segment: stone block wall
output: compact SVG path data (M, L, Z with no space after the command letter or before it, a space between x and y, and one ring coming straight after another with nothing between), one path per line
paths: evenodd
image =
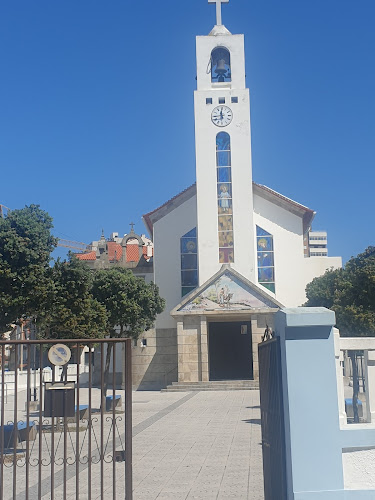
M139 390L159 390L172 382L177 380L177 336L175 327L165 329L154 329L144 333L138 340L137 345L132 347L132 358L133 388Z
M201 360L200 337L200 317L186 317L181 321L177 322L178 361L178 382L196 382L201 380Z

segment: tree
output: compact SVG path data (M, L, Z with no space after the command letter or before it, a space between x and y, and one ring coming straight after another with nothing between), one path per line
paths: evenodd
M309 307L316 306L323 306L334 310L336 314L336 323L342 336L375 336L375 247L370 246L362 253L348 261L344 269L328 270L323 276L315 278L306 288L307 301L305 305Z
M344 269L330 270L320 277L314 279L306 288L307 301L305 306L323 306L334 310L336 314L336 323L342 336L375 336L375 247L370 246L362 253L348 261ZM357 373L356 351L349 351L348 354L351 360L353 371L353 405L354 421L359 423L357 400L358 400L359 384Z
M53 290L49 297L45 310L38 319L39 337L43 338L70 339L92 339L105 337L108 330L108 317L106 308L93 297L91 292L93 277L91 271L80 261L71 255L69 261L63 261L57 260L49 272L53 285Z
M123 268L115 267L115 268L97 271L94 276L93 285L93 297L106 307L108 315L108 321L110 337L115 338L130 337L136 340L142 332L150 329L153 325L157 315L163 311L165 306L165 301L159 295L158 287L153 283L148 284L141 278L135 277L131 271ZM108 344L105 367L105 394L108 386L108 376L112 345Z
M53 227L52 220L48 213L40 209L39 205L31 205L24 208L11 211L6 218L0 218L0 328L3 332L8 324L15 322L19 319L37 315L44 305L51 290L52 283L48 271L51 258L51 253L57 244L57 239L50 234Z

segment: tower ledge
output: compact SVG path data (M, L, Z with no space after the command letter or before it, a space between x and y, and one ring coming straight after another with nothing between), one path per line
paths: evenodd
M214 27L209 34L209 36L227 35L231 35L230 31L223 25L215 25Z

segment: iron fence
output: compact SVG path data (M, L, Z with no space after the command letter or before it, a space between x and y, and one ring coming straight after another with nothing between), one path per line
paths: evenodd
M286 456L285 441L283 397L280 348L280 337L275 337L258 344L259 368L260 404L261 412L262 447L263 465L264 487L264 496L265 500L287 500Z
M106 339L90 340L58 340L0 341L1 359L5 359L5 350L11 350L13 366L11 371L6 371L3 362L1 367L0 422L0 500L11 499L79 499L106 498L132 500L132 392L131 369L131 339ZM51 348L56 350L57 365L61 360L57 344L63 344L71 349L75 356L74 363L61 367L48 365L46 354ZM9 381L13 377L14 397L10 398ZM89 353L86 361L82 362L82 349Z

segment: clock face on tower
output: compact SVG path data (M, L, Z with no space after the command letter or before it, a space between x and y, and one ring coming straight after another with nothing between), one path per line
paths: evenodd
M211 116L211 119L214 124L219 127L224 127L230 124L232 120L233 116L232 110L229 107L225 106L218 106L213 109Z

